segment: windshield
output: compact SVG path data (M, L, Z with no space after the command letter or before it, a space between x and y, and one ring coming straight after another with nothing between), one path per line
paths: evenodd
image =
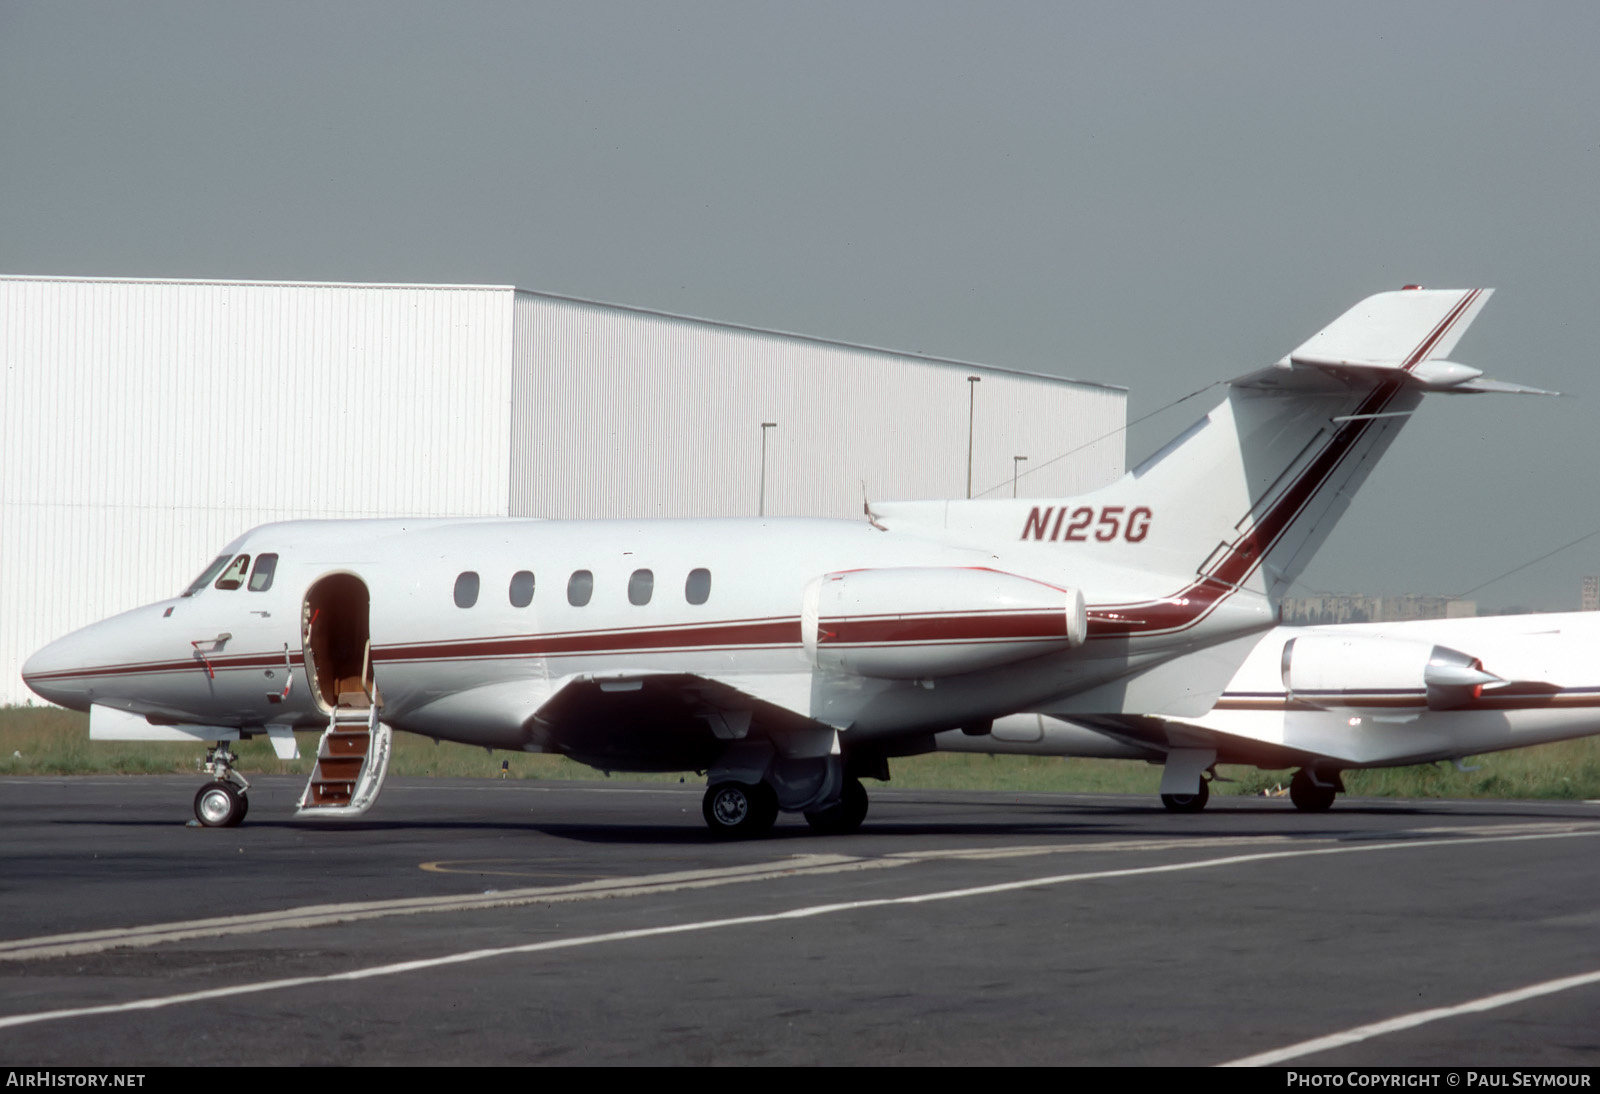
M222 555L215 559L197 579L181 595L188 598L207 586L226 566L233 556L231 552Z

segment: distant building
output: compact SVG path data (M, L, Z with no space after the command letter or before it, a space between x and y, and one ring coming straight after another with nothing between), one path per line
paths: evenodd
M1581 611L1595 611L1600 610L1600 576L1587 576L1582 579L1581 604Z
M1284 624L1305 625L1411 621L1416 620L1472 617L1478 615L1476 602L1437 595L1405 594L1390 596L1370 596L1362 594L1335 594L1300 598L1285 598L1282 604L1281 618Z

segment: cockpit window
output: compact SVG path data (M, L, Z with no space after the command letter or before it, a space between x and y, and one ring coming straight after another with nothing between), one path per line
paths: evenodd
M250 555L241 555L228 564L228 567L217 580L216 589L235 589L244 584L244 575L250 568Z
M256 592L267 591L271 587L278 559L278 555L274 553L265 553L257 556L256 562L249 579L248 586L249 591Z
M211 563L206 569L181 595L188 598L208 586L226 566L232 557L231 552L220 556Z

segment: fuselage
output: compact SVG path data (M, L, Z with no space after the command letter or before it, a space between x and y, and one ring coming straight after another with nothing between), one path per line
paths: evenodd
M231 543L191 591L82 629L38 652L24 668L28 684L49 700L80 709L96 704L167 723L228 727L321 726L343 669L316 669L317 635L341 626L338 642L370 642L361 655L381 696L385 721L398 728L498 747L534 747L526 717L565 680L585 675L679 673L744 683L762 698L864 735L933 730L1006 713L1030 702L1128 671L1130 667L1267 624L1259 603L1235 612L1213 610L1178 634L1139 635L1118 627L1133 583L1155 593L1184 588L1184 575L1131 574L1021 540L1015 549L963 546L858 522L807 519L615 521L488 520L293 521L259 527ZM1112 608L1089 603L1092 640L1079 649L1017 659L948 679L872 679L819 667L801 635L806 592L822 575L886 570L1017 575L1048 590L1071 586L1117 589ZM920 651L1013 643L1026 654L1039 613L955 604L942 613L893 613L894 641ZM449 699L500 689L470 717L452 715Z
M1263 636L1209 715L1184 723L1226 735L1225 755L1281 767L1310 757L1336 762L1339 767L1384 767L1451 759L1588 735L1600 730L1600 613L1581 612L1276 629ZM1284 644L1319 636L1345 644L1371 643L1378 649L1411 646L1443 647L1466 654L1501 681L1433 705L1425 687L1373 687L1370 675L1357 671L1331 674L1345 685L1343 693L1308 697L1295 694L1284 684Z
M1327 770L1399 766L1447 760L1592 735L1600 731L1600 612L1580 612L1274 628L1261 636L1208 713L1190 718L1051 717L1048 712L1004 718L989 736L942 733L937 746L945 751L1161 759L1173 749L1207 749L1217 762L1275 769L1308 765ZM1466 687L1427 682L1429 666L1472 669Z

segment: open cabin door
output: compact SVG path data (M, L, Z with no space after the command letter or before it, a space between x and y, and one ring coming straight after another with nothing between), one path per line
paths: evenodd
M370 600L366 584L354 574L330 574L316 581L307 591L302 610L302 639L309 687L323 713L332 714L340 705L362 709L378 705L371 663Z
M385 775L390 752L391 731L380 720L381 703L372 666L370 624L370 597L365 583L354 574L340 573L321 577L307 589L302 611L302 648L310 692L329 722L318 748L317 761L301 799L298 815L351 816L363 814L375 800Z

